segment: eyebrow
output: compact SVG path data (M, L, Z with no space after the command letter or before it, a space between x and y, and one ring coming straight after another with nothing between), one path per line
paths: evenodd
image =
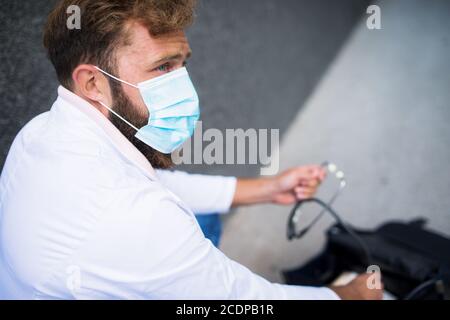
M180 53L177 54L168 56L165 56L152 63L153 67L155 65L161 64L160 63L169 61L174 60L182 59L183 57L184 56ZM189 51L186 56L186 60L191 57L192 53L193 52Z

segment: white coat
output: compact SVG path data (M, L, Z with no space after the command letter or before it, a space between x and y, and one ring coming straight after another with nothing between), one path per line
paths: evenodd
M336 299L337 295L329 289L292 286L271 283L228 258L205 238L192 212L226 212L230 207L236 183L234 178L191 175L179 172L155 172L143 155L96 109L83 99L63 87L59 87L59 96L50 111L36 117L23 128L13 142L0 178L0 298L7 299L256 299Z

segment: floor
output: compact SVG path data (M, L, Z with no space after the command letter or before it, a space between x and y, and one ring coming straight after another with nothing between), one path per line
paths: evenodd
M409 220L418 217L427 217L431 229L450 236L450 172L448 168L450 156L450 1L395 0L377 2L381 9L381 30L368 30L364 18L355 28L352 34L298 114L283 137L279 153L282 168L303 164L319 163L326 159L335 162L345 173L348 185L334 206L345 220L356 226L370 228L390 219ZM334 221L330 218L325 218L301 240L290 242L286 240L286 220L291 208L272 205L262 205L235 210L226 220L221 248L227 255L272 281L282 281L279 271L300 265L319 252L324 241L323 231Z

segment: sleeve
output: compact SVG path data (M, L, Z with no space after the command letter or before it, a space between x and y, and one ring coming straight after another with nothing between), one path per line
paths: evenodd
M161 170L156 170L157 175L163 185L186 203L195 214L220 213L226 213L230 210L236 187L236 177L231 177L193 174L179 171Z
M331 289L274 284L255 274L245 267L227 257L204 237L192 213L170 197L163 195L150 195L147 191L133 198L133 202L118 200L111 207L113 211L104 216L101 227L83 251L83 259L79 260L83 273L83 287L80 298L104 297L106 293L110 298L157 299L338 299Z

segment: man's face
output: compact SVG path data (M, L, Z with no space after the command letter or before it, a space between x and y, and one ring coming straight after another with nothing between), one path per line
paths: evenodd
M116 76L123 80L135 84L154 78L175 70L185 65L187 59L191 54L190 48L185 35L182 31L170 33L156 38L151 36L145 27L139 24L135 23L130 26L129 44L117 50L116 57ZM126 119L139 128L148 123L149 112L140 94L139 90L111 79L112 108ZM159 168L166 168L172 165L170 155L165 155L150 147L134 137L136 132L121 120L114 115L110 115L111 121L147 158L154 167Z

